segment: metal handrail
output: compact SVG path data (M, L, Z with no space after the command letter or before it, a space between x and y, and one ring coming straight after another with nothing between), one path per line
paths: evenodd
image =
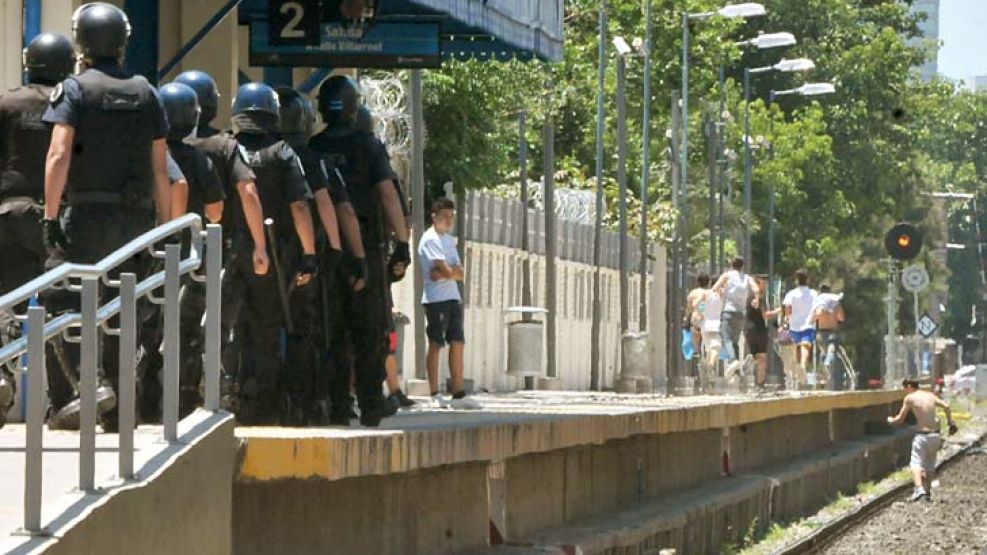
M219 373L222 248L222 233L220 225L208 225L204 232L199 215L189 214L142 234L96 264L89 265L66 263L0 297L0 308L11 308L49 289L64 287L81 295L80 311L57 315L48 322L44 306L30 306L27 311L28 333L0 349L0 365L27 354L25 478L23 534L46 534L41 525L42 462L46 341L79 327L80 352L78 389L80 404L79 490L95 492L95 429L97 417L97 387L98 339L100 333L119 337L119 381L117 389L119 412L119 476L126 480L134 479L134 432L135 424L137 328L136 305L139 298L153 299L153 292L163 287L164 338L162 344L164 355L162 416L164 440L177 443L180 339L179 320L180 314L179 291L182 276L187 274L198 280L203 280L196 272L205 264L206 297L204 382L206 410L219 411ZM149 248L153 256L165 259L165 268L138 282L134 273L121 273L118 280L109 280L109 273L133 257ZM160 252L154 245L186 230L191 232L191 247L186 258L182 260L180 243L170 243ZM119 289L119 295L99 306L99 281L107 287ZM106 323L117 314L120 318L119 329L109 329Z

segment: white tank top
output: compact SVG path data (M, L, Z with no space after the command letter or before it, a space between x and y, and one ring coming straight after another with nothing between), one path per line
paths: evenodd
M750 294L747 275L736 270L731 270L727 272L727 281L724 293L724 312L744 313L746 309L747 300Z

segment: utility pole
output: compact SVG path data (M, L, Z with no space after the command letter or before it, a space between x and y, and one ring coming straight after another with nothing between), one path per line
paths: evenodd
M671 255L671 278L669 282L670 297L669 304L670 313L668 319L669 323L668 346L669 375L667 381L667 391L669 395L673 394L682 368L682 355L678 346L681 288L681 226L677 220L672 242ZM677 92L672 92L671 121L672 136L670 142L671 174L673 205L677 210L681 210L681 199L679 165L675 163L679 158L678 150L680 131L680 113L679 96Z
M886 300L887 306L887 334L885 340L885 374L883 383L884 389L895 389L897 379L897 318L898 296L898 275L899 265L897 260L888 259L888 287Z
M644 90L642 128L642 161L641 184L641 219L639 235L640 250L639 273L640 277L639 292L639 331L644 332L647 328L647 296L648 286L647 282L648 268L648 219L650 168L650 117L651 73L652 21L652 0L645 0L645 14L646 36L644 46Z
M626 158L627 142L626 121L625 74L626 70L625 55L617 55L617 99L618 149L618 172L619 232L619 276L620 318L621 334L626 333L629 328L629 292L628 277L629 267L627 207Z
M546 84L544 96L545 114L543 134L544 148L544 187L543 191L545 227L545 254L546 258L545 275L546 306L547 366L547 378L557 378L556 355L556 320L557 316L556 265L556 247L557 243L556 222L556 215L554 201L554 133L552 113L552 97L554 90L554 82L550 67L546 67Z
M600 0L599 11L598 68L596 149L596 165L595 172L596 186L593 252L593 284L591 342L591 366L590 389L596 391L600 389L599 383L601 359L601 326L602 310L600 298L601 280L601 257L604 202L603 167L605 119L606 33L607 17L605 0Z
M522 289L522 305L528 307L532 306L531 289L531 280L529 250L529 219L528 215L529 195L529 188L527 168L527 159L528 155L526 137L526 112L522 109L518 117L519 139L520 198L522 207L521 228L521 249L524 254L522 273L523 278ZM533 315L529 312L524 312L523 316L524 320L530 320Z

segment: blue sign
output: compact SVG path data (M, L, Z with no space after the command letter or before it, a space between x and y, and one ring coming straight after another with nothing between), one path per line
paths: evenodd
M389 68L428 68L439 67L441 63L440 30L438 23L401 23L375 22L362 25L339 23L321 23L318 40L291 42L278 40L279 31L272 29L269 21L256 20L250 23L250 43L249 60L251 65L258 66Z

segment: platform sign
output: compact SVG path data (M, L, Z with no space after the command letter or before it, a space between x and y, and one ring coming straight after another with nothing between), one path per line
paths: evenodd
M439 67L441 63L440 26L438 22L381 22L374 19L375 2L362 0L268 0L266 18L251 20L249 63L255 66L347 67L370 68L424 68Z
M918 320L917 330L921 335L927 339L933 336L934 333L938 330L939 326L937 322L927 313L924 313Z

